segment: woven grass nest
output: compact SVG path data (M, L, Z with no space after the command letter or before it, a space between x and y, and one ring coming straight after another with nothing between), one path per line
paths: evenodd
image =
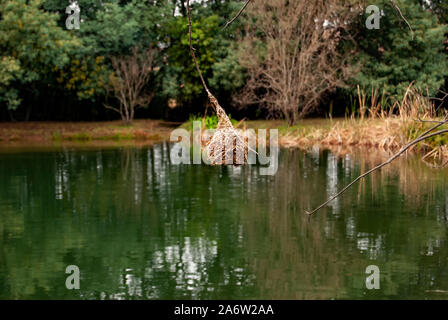
M209 91L208 94L209 98L214 108L218 118L218 123L217 128L210 140L204 146L211 165L242 165L247 163L248 155L248 139L234 128L229 118L214 96Z
M192 27L189 0L186 3L187 8L189 41L190 51L198 74L204 88L208 95L210 101L218 118L218 125L216 130L210 140L203 146L201 145L205 150L211 165L239 165L246 164L248 159L248 139L235 129L224 110L219 104L217 100L211 93L208 88L200 70L196 57L195 50L192 43Z

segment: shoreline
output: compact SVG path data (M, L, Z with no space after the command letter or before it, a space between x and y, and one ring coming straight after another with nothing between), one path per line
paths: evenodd
M160 120L135 120L131 126L124 125L120 120L104 122L10 122L0 123L0 151L5 152L23 149L43 150L64 147L87 148L141 147L169 140L171 131L179 127L189 126L185 123L171 122ZM240 123L239 129L279 129L279 147L308 149L314 146L330 149L374 149L392 152L397 150L428 128L430 124L417 122L411 119L391 118L360 119L348 118L322 119L309 119L301 120L296 126L288 126L285 121L277 120L251 120ZM442 136L421 143L411 150L421 155L429 162L439 162L448 159L447 136Z
M81 142L88 143L92 142L125 141L139 142L146 141L162 141L169 139L169 135L172 130L182 123L170 122L159 120L135 120L131 126L124 125L122 121L118 121L96 122L6 122L0 123L0 145L7 146L5 145L22 144L31 146L42 145L53 145L54 143L77 142Z

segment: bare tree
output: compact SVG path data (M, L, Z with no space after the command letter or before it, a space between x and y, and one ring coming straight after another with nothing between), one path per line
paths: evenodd
M252 25L248 26L244 37L241 41L241 48L240 63L247 69L249 77L245 87L234 100L241 105L260 104L268 109L272 115L285 117L291 125L300 118L312 112L319 104L324 95L344 85L350 74L351 69L348 64L347 57L340 54L338 46L355 15L359 13L360 6L350 5L340 0L317 0L313 1L303 0L286 1L282 0L257 0L247 7L248 20L255 21Z
M149 104L153 96L153 92L148 92L146 88L153 74L154 68L155 54L154 49L149 48L142 52L137 48L133 48L131 54L127 56L110 58L115 73L111 76L110 83L105 89L114 96L118 100L119 104L118 108L105 105L106 108L113 110L119 113L122 119L126 123L131 123L134 118L136 108L145 106Z

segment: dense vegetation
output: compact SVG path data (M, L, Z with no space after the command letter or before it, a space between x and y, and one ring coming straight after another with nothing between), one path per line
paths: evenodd
M119 109L120 99L113 89L125 85L112 61L127 61L137 47L142 53L151 50L150 74L145 81L144 88L146 100L139 100L137 104L144 107L136 110L135 117L154 118L187 119L189 114L205 113L206 99L189 53L185 0L79 0L80 14L80 29L67 30L66 25L68 0L0 0L0 120L94 120L119 119L118 115L104 105ZM367 94L380 90L385 108L402 95L412 81L423 92L435 97L441 89L447 91L448 65L446 46L448 17L446 0L431 1L403 0L396 2L414 29L414 36L388 0L376 1L384 13L379 31L365 28L365 2L341 1L346 8L358 8L358 12L343 29L335 25L329 36L327 28L322 28L322 35L330 37L328 43L335 47L331 54L337 53L340 60L329 62L330 67L342 60L344 68L336 70L332 76L344 81L332 82L331 90L320 90L318 97L304 94L287 104L296 111L313 99L313 107L303 113L295 112L300 117L315 113L326 114L333 112L344 114L348 108L355 109L358 85ZM263 72L269 63L270 49L277 38L269 39L263 34L263 25L259 11L270 17L272 32L278 32L288 20L289 1L255 1L241 17L226 30L221 28L240 8L243 2L232 0L202 0L193 2L193 37L202 71L223 106L237 119L245 115L251 118L271 116L284 117L288 114L261 101L242 103L247 92L266 97L272 91L274 79L265 86L266 80L258 78L257 86L248 88L248 84L253 84L254 69ZM282 42L286 51L299 48L302 55L308 43L306 37L295 37ZM328 69L309 66L315 77L311 85L319 86L320 79L328 79ZM330 54L318 46L311 56ZM121 71L132 70L132 63L123 63ZM254 42L248 44L248 35L253 35ZM309 87L298 87L305 92Z

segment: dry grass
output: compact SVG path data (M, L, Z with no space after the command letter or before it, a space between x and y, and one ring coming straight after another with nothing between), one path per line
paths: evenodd
M303 126L290 127L283 131L280 137L280 145L287 147L293 147L308 148L316 144L324 147L341 146L347 147L351 146L372 148L373 147L385 150L395 150L402 147L433 125L432 121L440 121L444 119L441 115L437 116L437 113L431 100L413 88L411 83L402 101L397 101L387 110L382 107L383 99L379 95L377 90L372 90L368 100L366 93L358 87L358 101L360 105L360 112L359 117L346 118L342 121L329 120L330 125L310 128ZM447 137L441 135L425 141L412 148L423 153L423 160L432 166L447 165L448 156ZM445 124L440 129L448 128Z
M317 144L324 146L333 146L338 145L368 147L376 147L388 149L398 148L404 144L405 140L401 133L401 120L392 118L383 120L373 119L364 120L352 119L348 119L344 121L335 122L331 121L331 126L327 127L311 129L296 129L288 130L280 136L280 144L287 147L300 146L308 147Z

